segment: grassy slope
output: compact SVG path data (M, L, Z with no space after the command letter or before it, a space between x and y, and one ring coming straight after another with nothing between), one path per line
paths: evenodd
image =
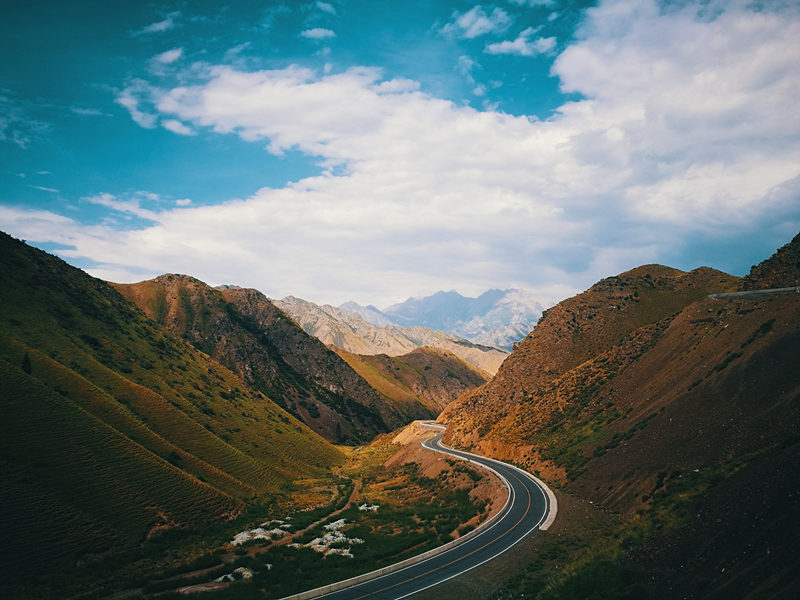
M384 355L360 355L337 349L336 352L378 392L400 404L405 404L410 408L420 404L428 409L427 414L421 412L417 418L429 418L435 415L451 401L485 382L487 378L475 368L448 351L423 347L408 354L395 357Z
M0 273L0 365L3 375L0 455L6 475L0 494L5 531L23 536L54 532L42 545L4 545L3 569L21 576L42 568L33 558L43 551L50 559L48 571L66 568L87 557L137 547L156 526L194 525L227 517L244 509L247 503L269 501L289 480L325 469L340 460L339 452L257 391L253 391L228 370L160 329L106 284L3 234L0 241L4 267Z

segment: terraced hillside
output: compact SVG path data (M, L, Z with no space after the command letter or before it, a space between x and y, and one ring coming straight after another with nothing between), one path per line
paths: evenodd
M169 334L123 298L114 288L27 244L0 233L0 372L2 376L0 443L3 483L0 487L0 527L4 531L2 584L11 598L23 589L29 595L66 571L138 549L145 540L165 530L225 520L244 511L252 504L271 501L290 480L323 472L341 461L340 452L261 393L253 390L228 369Z
M418 402L412 405L396 404L379 395L351 368L317 339L307 334L257 290L235 288L215 289L194 278L184 275L166 274L152 280L133 284L114 284L116 288L155 321L228 367L249 384L265 394L328 440L340 443L364 443L378 434L400 426L416 418L433 416L431 412Z
M797 256L797 238L780 252L782 259L765 261L745 281L706 268L686 273L664 267L645 266L599 282L588 291L551 308L488 384L452 404L444 414L450 442L519 462L588 503L604 508L600 515L619 514L616 524L565 543L574 530L568 523L562 541L553 540L537 563L508 587L505 597L532 596L557 599L598 593L598 597L674 598L793 597L798 592L796 547L800 522L800 370L800 299L796 294L716 301L705 295L744 287L763 288L800 264L787 265L786 257Z

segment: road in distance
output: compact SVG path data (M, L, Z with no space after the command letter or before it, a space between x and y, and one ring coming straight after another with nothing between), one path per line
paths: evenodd
M493 470L506 482L510 490L510 498L503 511L484 526L470 539L428 559L387 574L351 586L340 590L315 596L327 600L399 600L458 576L500 555L547 522L553 521L548 516L555 507L547 490L522 470L502 462L448 448L441 444L442 432L422 443L427 449L464 458Z

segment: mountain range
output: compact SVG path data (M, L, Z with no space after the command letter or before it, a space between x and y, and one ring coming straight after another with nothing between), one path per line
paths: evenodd
M508 353L421 326L371 325L360 315L291 298L273 302L256 290L228 286L217 290L188 275L167 274L138 284L109 284L0 232L0 363L2 414L0 421L0 526L3 530L1 596L12 598L88 597L136 587L129 578L185 560L163 548L196 548L201 530L227 540L230 519L251 517L292 498L301 480L315 485L361 452L331 443L359 445L414 418L441 415L448 444L521 464L556 488L560 516L549 533L541 535L537 554L497 589L494 598L796 598L800 535L800 297L794 290L800 275L800 234L741 278L704 267L687 272L660 265L645 265L602 280L584 292L544 310L536 326ZM396 312L435 323L434 311L412 303ZM499 291L484 298L489 314L515 295ZM430 304L441 308L454 298L445 294ZM762 294L773 288L789 288L788 293Z
M380 327L393 325L405 327L421 326L433 330L441 331L460 337L477 344L488 345L510 350L514 342L521 340L532 330L544 310L554 303L529 291L517 289L491 289L476 298L466 297L454 291L441 291L427 297L411 298L381 310L371 305L365 307L351 301L338 306L342 311L357 314L373 325Z
M425 349L373 365L355 356L341 357L307 334L257 290L234 288L217 290L190 276L169 274L136 284L109 284L0 232L0 375L2 379L0 434L0 526L4 533L0 596L11 598L72 597L103 581L112 586L120 561L149 567L171 531L183 535L289 500L295 481L326 477L344 461L343 451L329 442L360 444L417 418L433 418L447 402L487 380L477 371L450 353ZM346 362L362 367L369 382Z
M290 296L274 301L275 305L289 315L309 334L321 340L324 344L356 354L369 355L385 354L389 356L399 356L425 346L449 351L479 370L488 378L495 373L508 353L496 347L476 344L453 335L419 326L404 327L395 325L375 326L358 314L344 311L330 305L320 306L311 302Z

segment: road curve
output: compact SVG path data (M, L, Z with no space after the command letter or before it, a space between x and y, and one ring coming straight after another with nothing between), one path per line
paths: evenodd
M364 581L365 576L292 596L293 599L322 598L326 600L399 600L458 576L502 554L538 528L546 529L555 517L556 505L551 491L541 482L522 470L502 462L449 448L441 444L442 432L423 442L423 446L428 449L468 460L492 471L499 476L510 489L509 499L502 511L458 543L443 551L425 553L431 556L418 561L412 559L403 563L414 563L381 575L392 568L383 569ZM345 588L341 584L353 582Z

